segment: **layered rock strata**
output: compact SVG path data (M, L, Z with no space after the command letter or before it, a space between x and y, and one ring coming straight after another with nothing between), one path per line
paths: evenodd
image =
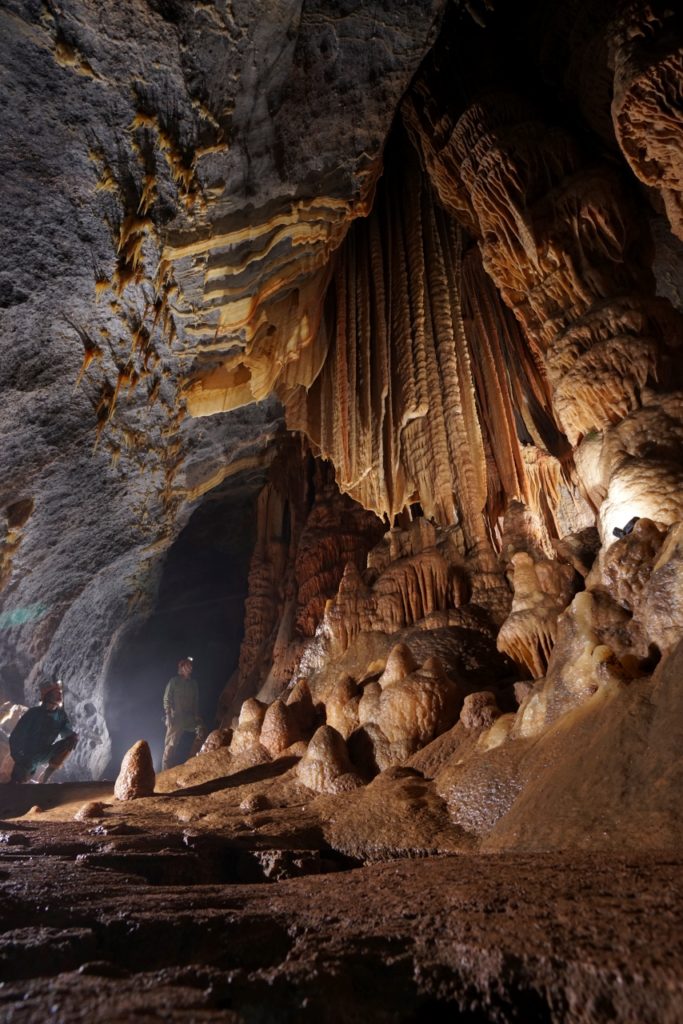
M353 217L367 210L395 106L434 35L441 5L430 0L392 11L380 3L342 11L333 4L285 4L276 15L253 4L207 6L132 0L104 7L88 0L42 6L11 0L0 12L0 53L7 84L0 139L4 187L0 276L3 387L0 504L0 619L3 671L26 692L3 696L29 703L44 671L64 677L69 712L84 740L71 760L74 772L101 773L111 757L104 708L109 668L119 646L153 608L164 555L206 491L243 471L259 491L280 417L278 403L265 398L275 381L313 379L323 353L313 343L328 259ZM192 419L186 411L207 409L216 411L252 406L208 420ZM201 383L218 369L221 382L212 390Z

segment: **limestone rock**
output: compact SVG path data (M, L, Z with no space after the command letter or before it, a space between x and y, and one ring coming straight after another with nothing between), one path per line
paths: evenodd
M460 721L467 730L477 730L488 729L501 714L496 701L495 695L489 691L480 691L466 696L460 713Z
M683 634L683 524L678 524L670 529L664 543L661 547L640 604L640 619L649 642L654 643L663 655L672 651Z
M359 702L358 687L351 677L347 675L338 680L325 702L327 724L345 738L359 725L358 710Z
M249 814L268 809L271 805L269 799L265 794L256 792L251 794L243 799L239 806L240 811Z
M683 169L680 162L683 149L683 117L680 106L680 85L683 69L680 41L682 18L676 7L657 0L632 0L621 5L608 31L611 63L614 74L614 96L612 104L612 116L616 135L625 157L640 180L660 191L672 231L683 240Z
M272 757L276 757L293 744L302 738L295 715L290 706L286 705L282 700L277 699L266 709L260 733L260 743Z
M387 737L379 726L373 722L369 722L354 731L347 740L349 755L354 766L363 778L370 779L379 773L406 762L415 752L415 741L411 738L405 738L392 742Z
M16 725L27 709L24 705L18 704L11 701L3 701L0 705L0 782L9 782L14 764L9 748L9 736Z
M105 813L106 804L101 801L89 801L81 805L74 815L74 820L79 821L85 821L93 819L97 819L103 817ZM123 799L121 798L117 796L118 799Z
M296 771L298 778L304 785L318 793L330 793L345 792L359 787L362 783L359 777L354 773L344 740L339 733L328 725L324 725L317 730L310 742L306 753L297 766Z
M458 116L450 108L448 38L426 60L403 108L412 133L421 147L425 164L444 205L481 239L483 263L545 362L555 416L573 445L596 432L620 430L622 421L639 415L651 399L654 382L666 380L668 388L677 387L678 373L668 371L670 339L681 337L680 319L668 303L655 297L647 263L646 224L610 166L593 161L564 127L545 125L542 114L518 95L486 92ZM618 14L615 41L615 117L625 138L633 139L643 173L653 173L678 209L681 123L664 114L677 92L680 40L670 27L680 22L668 7L644 2L623 5ZM601 514L601 538L611 535L617 504L634 506L632 512L670 524L680 518L681 469L679 452L670 459L666 444L643 448L640 458L624 444L605 449L602 471L608 506ZM644 138L653 131L653 167L649 166ZM679 410L671 420L678 430L683 421ZM632 115L639 128L628 124ZM580 276L572 269L581 263Z
M597 529L592 525L574 534L567 534L560 539L552 542L558 556L568 563L585 578L590 571L600 548L600 539Z
M316 492L315 502L307 518L297 550L294 570L297 583L297 608L296 625L300 635L312 637L321 620L327 601L335 597L348 564L352 564L361 572L365 567L368 551L374 546L384 531L384 526L378 518L339 492L336 486L329 484Z
M211 731L205 739L199 752L201 754L224 747L229 747L232 739L232 730L219 728Z
M636 612L665 538L665 532L649 519L641 518L635 525L631 533L611 544L601 559L600 566L601 585L605 587L616 601L631 613Z
M529 673L536 678L544 676L557 633L557 619L569 602L574 590L574 571L570 566L546 559L535 561L527 552L519 551L512 556L514 594L512 610L500 629L497 642L498 649L509 655L525 674Z
M352 563L346 567L337 595L326 607L322 628L330 646L339 654L348 649L362 633L371 630L389 634L444 614L465 595L469 596L470 582L459 548L453 544L452 533L430 524L429 530L420 525L425 521L421 516L405 529L394 528L369 554L370 567L364 578ZM502 575L496 556L488 549L489 561L483 553L477 560L476 572L480 573L482 565L496 569L499 583Z
M533 683L529 681L519 681L514 684L514 690L515 698L518 704L521 705L525 699L529 696L533 689Z
M326 833L336 848L353 857L361 857L365 860L407 858L462 849L462 833L453 827L443 800L438 796L432 783L413 768L395 765L379 775L368 785L336 802L326 826Z
M309 736L314 727L316 719L316 714L308 682L305 678L299 678L287 696L286 703L302 736Z
M393 647L388 657L385 669L378 682L381 689L384 689L386 686L404 679L416 670L418 666L408 646L402 642Z
M439 5L341 10L333 5L274 12L249 2L237 12L162 2L118 6L68 0L45 14L29 2L3 7L0 55L12 100L3 106L1 136L7 153L40 152L43 165L14 163L7 172L0 260L0 307L3 319L2 479L11 482L0 499L0 573L14 572L12 597L3 590L2 613L28 615L14 626L11 657L22 678L58 663L71 690L72 712L91 704L96 711L75 724L83 738L69 763L81 774L103 772L111 756L104 706L112 647L132 608L153 599L160 566L190 512L214 485L233 477L256 494L271 454L263 455L283 418L272 388L312 380L320 366L316 330L325 290L326 263L354 218L368 211L394 109L434 33ZM23 197L42 195L26 231ZM196 412L221 409L215 420L186 417L188 402Z
M384 686L380 697L377 724L391 743L407 743L412 745L412 752L429 742L455 722L461 703L461 697L456 686L447 676L438 658L430 658L423 664L422 668L403 679Z
M142 740L135 743L126 754L123 759L120 771L114 786L114 795L117 800L125 801L153 795L155 784L155 774L150 749L146 741Z
M358 705L358 717L360 725L364 725L376 721L379 714L380 706L381 687L379 682L371 681L365 685Z
M237 725L234 729L229 751L234 754L241 754L252 750L259 746L261 730L267 707L264 703L250 697L242 705Z

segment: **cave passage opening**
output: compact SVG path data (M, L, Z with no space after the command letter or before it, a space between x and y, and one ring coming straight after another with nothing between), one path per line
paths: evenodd
M147 620L130 629L120 640L106 676L104 712L111 739L111 757L105 776L115 777L124 754L139 738L148 740L156 769L160 770L164 739L163 694L168 681L176 672L179 659L190 655L194 661L194 676L199 682L200 710L207 733L217 726L216 715L219 698L238 661L242 639L249 566L256 533L255 503L263 479L240 473L240 479L235 478L208 493L168 551L162 568L156 602Z

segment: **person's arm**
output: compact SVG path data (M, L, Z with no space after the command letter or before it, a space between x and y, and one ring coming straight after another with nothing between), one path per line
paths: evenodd
M199 689L197 681L194 679L194 710L195 726L197 730L203 730L203 722L200 715L199 704Z
M173 717L174 707L174 681L172 678L168 683L164 691L163 702L164 715L167 722Z

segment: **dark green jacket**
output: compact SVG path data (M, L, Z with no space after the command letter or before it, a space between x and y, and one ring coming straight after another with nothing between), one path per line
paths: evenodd
M72 729L65 711L61 706L51 710L41 704L26 711L13 730L9 739L10 752L15 762L32 763L41 755L46 753L58 738L73 735L74 730Z
M163 700L164 710L167 715L171 714L174 728L184 731L195 731L200 724L198 685L196 680L191 677L189 679L176 675L170 679L166 687Z

